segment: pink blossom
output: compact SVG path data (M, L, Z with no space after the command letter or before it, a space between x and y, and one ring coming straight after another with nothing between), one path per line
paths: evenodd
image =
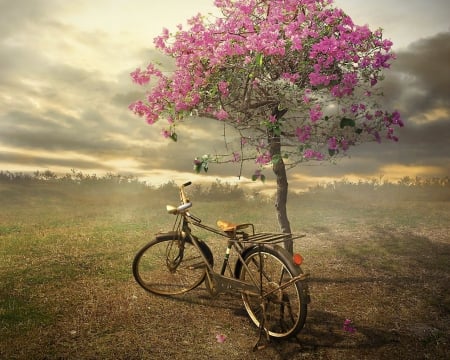
M213 113L213 115L219 120L223 120L222 121L227 119L229 115L224 109L221 109Z
M334 137L328 139L328 149L333 150L337 150L338 148L338 146L337 139Z
M321 106L319 105L314 106L316 107L311 108L309 112L310 116L310 119L313 123L318 121L322 116L323 114L321 110Z
M221 334L217 334L216 337L217 342L220 343L224 343L227 337L225 336L227 335Z
M356 328L352 325L352 320L349 319L345 319L343 326L343 330L350 333L354 333L356 332Z
M218 87L221 94L225 97L229 95L228 82L224 81L220 81L218 84Z
M382 43L383 49L383 50L387 51L391 51L390 50L393 44L393 42L387 39L385 39L385 41L384 39Z
M343 151L347 151L349 149L349 145L350 145L348 140L344 139L342 139L340 143L341 147L342 147Z
M392 58L392 55L390 54L385 54L380 51L375 54L375 57L372 65L373 65L374 68L388 68L391 66L390 65L388 61Z
M273 124L274 124L278 121L277 120L276 116L272 115L270 115L269 118L269 122Z
M267 150L265 153L261 154L258 155L255 161L258 164L262 165L266 165L271 162L271 156L269 152Z
M148 112L145 117L148 124L153 124L157 121L158 117L154 112Z
M162 134L164 138L169 138L171 135L171 131L167 130L163 130L161 134Z
M137 68L135 71L130 73L130 75L133 81L138 84L141 85L147 84L149 82L150 78L149 74L145 73L147 72L142 72L141 69Z
M312 92L311 89L306 89L304 92L304 94L302 98L305 104L308 104L309 103L311 99L310 100L311 92Z
M366 113L365 116L366 119L370 121L371 120L373 119L373 115L369 113Z
M281 76L283 79L288 81L292 83L295 83L300 77L301 76L297 73L292 74L290 73L283 73Z
M139 100L129 105L129 109L133 111L136 114L140 116L142 116L148 112L149 112L149 107Z
M309 126L304 126L302 127L297 127L296 130L296 135L299 141L303 143L304 143L310 139L311 135L311 127Z
M347 91L349 95L353 92L353 90L356 86L358 82L358 76L356 72L352 72L350 73L345 73L343 76L343 81L342 81L344 88L348 89Z
M304 151L303 156L305 159L310 160L320 160L318 161L324 160L324 155L321 153L317 151L315 151L311 149L308 149Z
M404 123L399 112L397 110L392 113L392 115L391 120L392 124L399 125L397 126L403 127L404 125Z

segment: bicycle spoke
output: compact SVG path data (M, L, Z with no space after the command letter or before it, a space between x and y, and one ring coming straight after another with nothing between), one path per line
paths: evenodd
M200 252L194 245L187 241L180 242L179 240L169 238L161 240L156 240L152 242L145 247L137 254L133 264L133 273L138 283L145 289L156 294L167 295L181 294L194 288L200 284L204 279L206 274L206 265Z
M305 320L306 312L306 303L302 297L298 282L292 280L297 274L288 269L286 264L280 258L276 250L266 248L261 251L256 249L247 255L245 260L246 266L243 267L240 274L240 279L247 281L251 278L256 280L260 283L256 284L262 289L262 293L265 311L262 314L261 297L251 296L248 294L243 294L244 305L252 320L259 328L262 324L271 336L282 338L292 336L302 328Z

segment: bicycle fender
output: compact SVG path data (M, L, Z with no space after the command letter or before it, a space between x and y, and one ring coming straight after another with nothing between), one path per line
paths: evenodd
M243 264L240 258L238 258L235 264L234 275L235 278L239 278L239 277ZM243 249L243 250L241 253L242 260L243 258L244 260L248 252L255 248L256 248L260 245L250 245Z

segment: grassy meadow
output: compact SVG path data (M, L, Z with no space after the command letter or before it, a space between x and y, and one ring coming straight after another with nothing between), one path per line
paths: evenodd
M311 274L310 289L312 299L305 328L296 339L272 343L264 349L252 352L258 333L248 318L238 295L226 294L211 298L203 286L185 295L173 298L155 296L144 292L133 280L131 270L134 254L160 230L170 230L174 217L165 213L165 204L177 204L177 190L171 183L158 188L148 187L132 179L112 176L101 179L79 175L65 178L0 176L0 359L337 359L449 359L450 324L450 187L447 180L428 183L405 179L401 184L362 183L352 184L344 181L328 186L319 186L304 194L292 194L289 200L289 214L293 230L307 235L294 244L305 260L303 269ZM226 184L216 183L210 188L195 186L188 188L194 205L192 212L212 225L220 218L236 222L253 222L260 231L278 231L272 201L260 196L246 196L242 190ZM213 249L220 248L223 241L199 232ZM355 332L343 330L343 322L350 319ZM216 334L226 335L225 343L216 342ZM218 263L223 253L217 253L215 258Z

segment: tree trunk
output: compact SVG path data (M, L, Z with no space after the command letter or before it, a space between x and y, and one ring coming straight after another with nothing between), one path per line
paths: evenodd
M281 144L280 137L271 133L269 136L270 152L272 159L276 159L272 167L274 173L276 177L277 187L275 203L277 218L281 232L291 234L291 229L287 214L287 207L288 185L286 170L285 164L281 155ZM293 239L287 239L284 243L285 249L292 254L293 252ZM274 114L277 118L277 120L283 116L286 111L282 110L283 111L274 110Z
M291 234L291 229L287 214L287 206L288 184L286 170L285 165L281 156L278 161L273 165L273 171L276 176L277 187L276 194L275 204L276 212L278 223L280 227L281 232ZM284 246L289 253L293 253L293 242L290 238L284 242ZM272 156L277 154L275 151Z

